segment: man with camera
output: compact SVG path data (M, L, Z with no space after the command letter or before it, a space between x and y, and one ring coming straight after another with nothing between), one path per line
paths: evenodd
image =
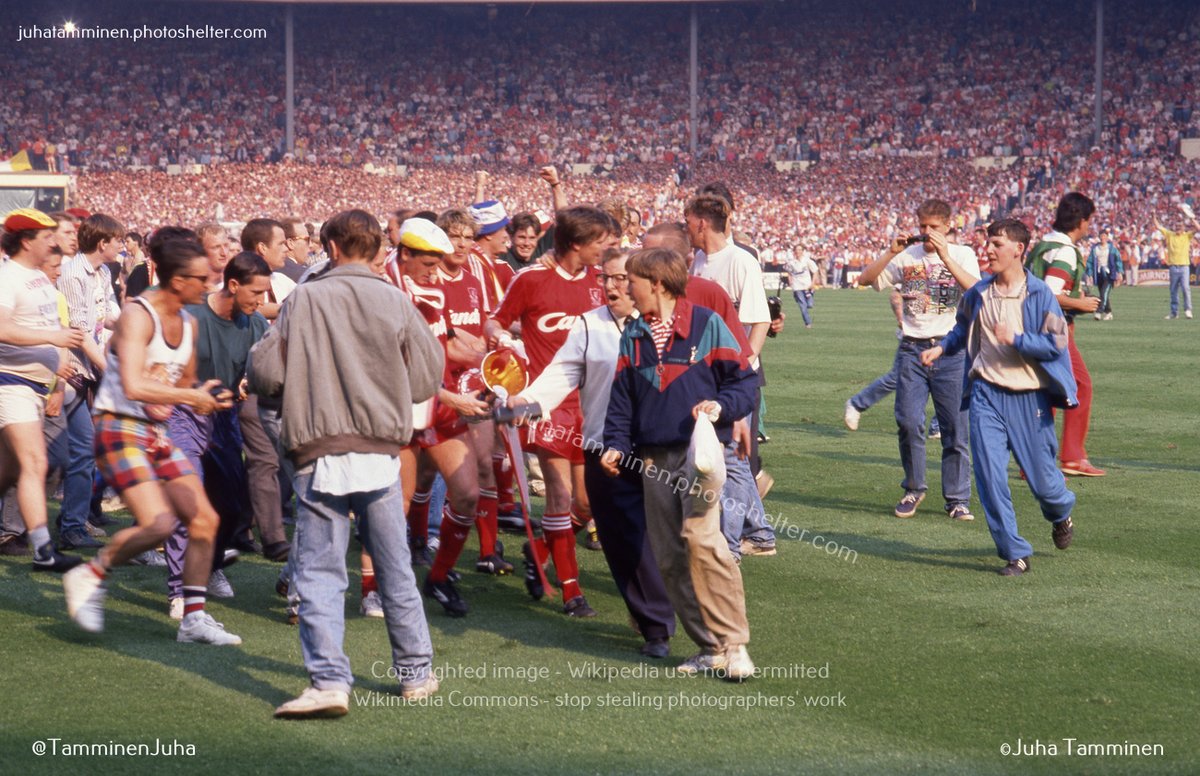
M921 365L920 352L933 347L953 328L961 294L981 279L977 260L970 247L949 243L951 206L942 200L932 199L924 201L916 210L920 232L912 236L897 236L878 258L862 272L857 281L861 285L875 284L877 289L897 287L902 297L901 316L902 339L896 358L897 381L895 407L901 459L904 470L904 495L893 511L898 518L911 518L927 493L924 414L927 399L932 395L935 412L941 430L942 458L942 486L946 514L957 521L974 520L969 507L970 485L967 414L961 409L964 355L944 357L931 366Z

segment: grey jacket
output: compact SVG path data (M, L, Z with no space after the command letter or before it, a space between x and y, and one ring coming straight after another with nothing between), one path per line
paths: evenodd
M444 350L407 296L361 264L348 264L333 269L299 286L289 295L273 328L251 351L247 371L250 391L264 397L282 395L281 445L298 468L323 456L352 452L397 454L412 436L412 405L432 397L440 384L444 366Z

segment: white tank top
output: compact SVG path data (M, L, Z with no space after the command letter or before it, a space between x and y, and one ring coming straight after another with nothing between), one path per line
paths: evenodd
M150 315L154 323L154 333L146 348L145 375L161 383L174 386L178 382L191 358L193 349L193 332L191 315L185 311L180 310L183 321L183 333L178 347L171 348L164 339L161 321L152 304L144 298L138 297L132 301L139 303ZM170 406L149 405L129 399L121 380L116 349L109 351L104 375L98 390L93 409L95 413L106 412L156 422L163 422L170 413Z

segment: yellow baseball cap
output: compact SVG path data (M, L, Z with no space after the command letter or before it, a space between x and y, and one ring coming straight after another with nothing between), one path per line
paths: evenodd
M11 232L30 230L51 229L56 228L57 224L51 217L41 211L31 208L24 208L10 211L5 217L3 225L6 231Z
M447 255L454 253L454 247L445 232L434 223L424 218L410 218L401 223L399 239L400 244L414 251Z

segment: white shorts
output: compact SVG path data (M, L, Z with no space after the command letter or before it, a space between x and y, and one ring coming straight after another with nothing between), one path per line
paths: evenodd
M31 388L21 385L0 385L0 429L13 425L23 423L42 422L45 410L46 399Z

